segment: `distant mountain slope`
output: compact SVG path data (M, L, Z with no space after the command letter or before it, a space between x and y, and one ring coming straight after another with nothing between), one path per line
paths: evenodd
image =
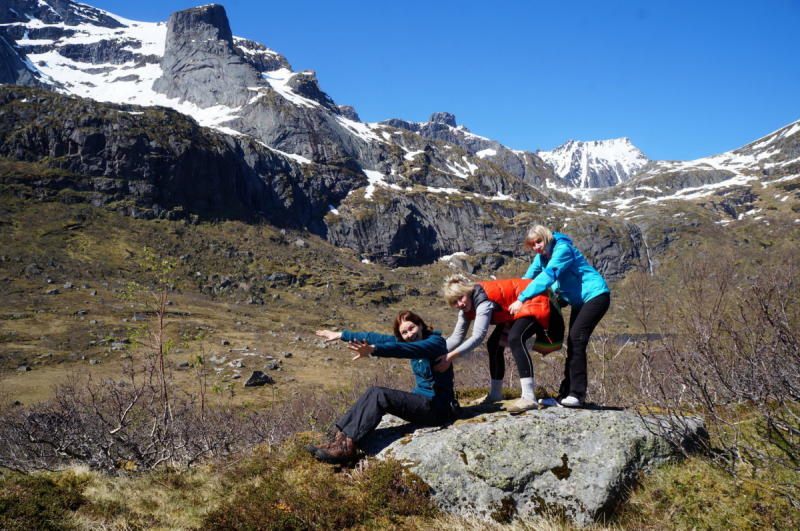
M647 197L655 200L698 198L730 188L751 185L756 182L766 183L778 180L790 180L800 177L800 121L788 125L773 133L732 151L691 161L655 161L645 165L636 176L613 190L600 191L596 196L606 198L608 204L629 204L632 198Z
M578 188L604 188L614 186L628 180L650 161L640 150L633 146L628 137L613 140L585 142L571 140L551 151L536 150L535 154L549 165L557 176L565 182L566 186Z
M515 175L532 186L541 186L547 183L555 183L562 186L568 185L559 179L541 159L529 151L519 151L510 149L496 141L471 133L464 125L458 126L454 114L443 112L433 113L427 123L411 122L399 119L392 119L379 122L379 124L405 129L426 138L445 141L462 147L473 156L493 162L506 171Z

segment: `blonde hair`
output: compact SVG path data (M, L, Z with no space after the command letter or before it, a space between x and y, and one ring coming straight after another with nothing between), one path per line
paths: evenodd
M475 285L475 283L460 275L455 275L448 278L443 285L442 289L442 293L446 301L450 307L454 307L455 301L460 297L467 294L472 295Z
M526 237L524 244L524 248L529 251L533 249L533 239L537 236L542 239L546 247L548 247L554 238L552 231L548 228L542 225L537 224L530 229Z

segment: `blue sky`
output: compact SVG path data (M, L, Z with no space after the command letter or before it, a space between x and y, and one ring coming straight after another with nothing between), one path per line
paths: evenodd
M352 105L366 123L391 118L425 122L433 112L448 111L475 134L495 139L514 149L552 149L569 140L602 140L626 136L651 159L690 160L734 149L800 119L800 0L720 1L483 1L289 1L223 0L234 35L258 41L287 57L294 70L314 69L322 87L338 104ZM151 22L167 20L171 12L203 4L180 0L90 0L86 3L131 19Z

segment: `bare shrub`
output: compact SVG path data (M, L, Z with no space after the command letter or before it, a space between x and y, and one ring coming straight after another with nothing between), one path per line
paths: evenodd
M72 376L56 388L53 400L27 407L4 407L0 411L0 467L21 471L58 468L66 463L81 463L97 469L112 470L117 468L151 470L164 465L188 467L204 459L224 457L261 444L276 446L300 431L315 431L332 434L335 422L369 385L393 386L395 377L391 372L381 376L358 378L348 386L329 393L313 390L291 401L275 405L266 412L242 406L235 407L223 398L222 389L215 385L219 399L212 404L205 399L208 380L203 352L195 354L193 363L199 390L196 394L177 388L164 360L175 344L165 336L168 294L176 288L171 279L175 264L154 255L145 247L145 268L155 276L154 287L148 290L131 283L122 297L140 303L151 318L145 325L131 328L129 332L131 361L124 366L123 379L117 382Z
M653 412L667 412L672 424L681 424L688 414L706 417L712 438L704 444L714 462L728 472L738 477L767 479L778 491L800 506L800 362L800 311L798 307L797 262L762 267L757 278L750 281L738 275L733 256L698 256L688 259L681 275L683 286L668 299L670 311L662 316L659 326L663 333L661 342L642 344L640 362L642 379L639 391Z

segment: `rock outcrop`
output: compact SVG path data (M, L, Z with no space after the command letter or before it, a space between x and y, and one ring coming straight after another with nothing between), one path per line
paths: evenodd
M236 52L230 27L225 10L221 5L211 4L173 13L168 20L166 43L162 64L163 75L153 83L153 90L168 97L191 102L202 108L220 105L239 107L251 99L248 88L266 85L256 69Z
M328 168L312 178L293 161L246 137L232 137L199 126L192 119L166 108L119 107L36 89L8 85L0 87L0 158L34 164L28 170L42 173L33 180L29 174L5 174L2 180L10 193L68 202L85 202L142 218L179 218L203 215L250 219L264 218L275 224L324 231L320 220L328 210L330 202L342 200L351 189L363 185L363 176L355 174L335 174Z
M438 112L432 114L427 123L418 123L397 119L391 119L380 122L381 124L410 131L425 138L447 142L462 147L472 156L490 161L497 165L500 169L517 177L530 186L540 187L549 182L563 184L548 165L533 153L526 151L520 151L512 150L496 141L473 134L464 126L458 126L455 115L445 112Z
M665 419L642 419L634 413L611 410L575 410L551 408L514 416L486 409L469 413L475 416L444 427L430 428L415 427L388 415L363 447L367 453L407 462L410 470L429 484L438 505L449 512L491 521L508 522L521 518L534 519L541 515L563 515L579 525L587 525L610 514L642 472L679 457L681 453L656 434L661 429L669 429ZM708 434L701 419L683 419L689 430L681 435L687 450Z

